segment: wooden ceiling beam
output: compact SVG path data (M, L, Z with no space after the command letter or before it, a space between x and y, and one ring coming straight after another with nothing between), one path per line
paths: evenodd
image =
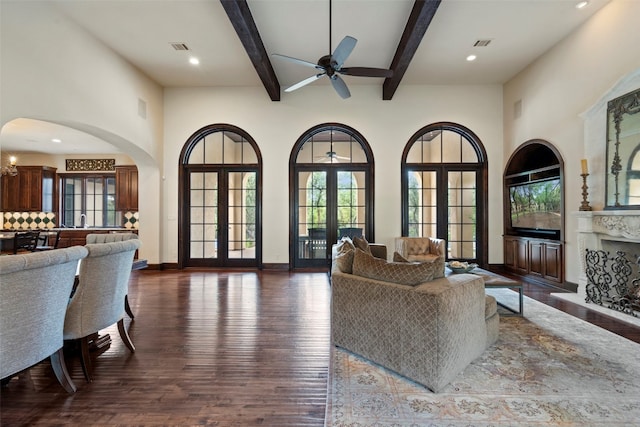
M393 76L385 79L383 86L383 100L391 100L400 83L432 20L442 0L415 0L415 2L390 67L393 71Z
M269 58L246 0L220 0L220 1L243 45L255 69L272 101L280 101L280 86Z

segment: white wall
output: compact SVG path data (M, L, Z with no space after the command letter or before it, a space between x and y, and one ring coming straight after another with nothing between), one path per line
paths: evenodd
M502 101L502 86L400 86L392 101L382 101L379 82L372 86L348 83L353 95L349 100L341 100L326 82L318 82L292 94L284 94L280 102L270 101L263 87L176 89L162 89L75 24L60 14L46 1L1 2L0 126L18 117L47 120L75 128L112 143L134 160L140 171L140 234L145 243L140 253L152 263L177 262L178 162L179 152L189 136L204 125L215 123L228 123L241 127L255 138L262 152L264 163L264 262L271 263L288 263L288 215L283 215L283 209L288 209L288 160L293 143L306 129L324 122L341 122L360 131L372 147L375 158L375 201L376 241L390 244L400 232L400 159L403 148L412 134L425 125L439 121L456 122L472 130L484 143L489 159L489 262L502 262L502 167L504 163ZM138 99L143 99L148 105L146 121L138 116Z
M578 282L580 254L577 243L577 222L571 212L578 210L582 197L581 192L580 159L589 158L591 179L601 179L605 171L603 162L606 141L602 139L600 147L585 149L582 113L586 111L607 92L619 80L640 67L640 23L640 2L633 0L614 0L576 31L537 60L504 86L504 162L509 157L516 147L530 139L536 138L545 139L557 147L565 161L565 206L567 213L565 222L566 238L565 252L566 280L574 283ZM604 186L596 186L598 192L589 196L600 209L604 198ZM521 116L516 118L514 112L516 102L521 102ZM603 114L602 121L607 120Z
M54 5L46 1L1 1L0 6L0 117L0 128L15 118L31 118L49 121L74 128L109 142L134 160L140 172L140 186L146 190L140 192L140 236L146 242L139 252L152 263L160 263L160 183L162 156L163 91L160 87L56 10ZM139 98L147 103L146 119L138 115Z
M284 94L280 102L271 102L263 88L226 88L166 89L165 94L164 201L163 227L167 230L163 259L168 262L177 261L178 163L180 151L190 135L203 126L216 123L228 123L244 129L255 139L262 153L264 165L263 237L264 241L264 263L287 263L289 259L288 248L289 229L288 218L288 163L293 145L306 130L321 123L338 122L353 127L365 137L373 150L375 162L375 241L391 245L401 231L400 186L400 163L402 151L411 136L425 125L440 121L456 122L471 129L483 142L489 158L489 262L502 263L502 166L504 162L502 144L502 88L498 86L401 86L392 101L381 101L381 86L351 85L352 98L341 100L329 85L315 84L290 94Z

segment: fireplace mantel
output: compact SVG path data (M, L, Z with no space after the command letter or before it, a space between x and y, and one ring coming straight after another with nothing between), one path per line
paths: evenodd
M586 276L586 267L584 255L586 249L599 250L603 249L603 241L615 241L640 244L640 210L604 210L602 211L585 211L573 212L578 222L578 244L581 256L580 261L581 267L579 279L578 294L585 295L585 289L587 281Z

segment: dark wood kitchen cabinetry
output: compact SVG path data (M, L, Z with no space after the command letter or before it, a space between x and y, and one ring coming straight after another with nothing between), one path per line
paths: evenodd
M17 166L18 174L15 176L6 175L2 177L1 190L2 188L1 207L2 211L9 212L52 212L57 210L57 189L56 168L44 166Z
M138 211L138 171L136 166L116 166L116 210L121 212Z

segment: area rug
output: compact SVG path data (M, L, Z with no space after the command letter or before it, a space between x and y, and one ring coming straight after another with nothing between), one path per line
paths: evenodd
M327 409L325 425L329 427L442 426L458 427L503 426L640 426L640 345L531 299L525 296L524 317L501 317L499 340L440 393L434 393L422 386L342 349L333 348L329 376ZM512 307L517 307L517 293L499 289L489 291L500 301Z

